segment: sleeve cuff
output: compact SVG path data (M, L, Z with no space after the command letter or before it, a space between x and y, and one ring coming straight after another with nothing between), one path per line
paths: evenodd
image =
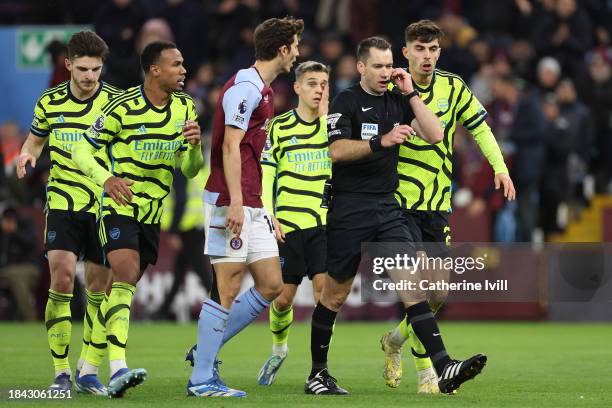
M50 132L47 130L48 131L43 130L33 127L31 127L30 130L31 133L38 137L44 138L45 137L49 136Z

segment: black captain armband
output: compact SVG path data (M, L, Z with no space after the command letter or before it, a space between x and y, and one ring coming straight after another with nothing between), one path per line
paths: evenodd
M380 136L375 136L369 139L369 145L373 153L374 152L382 151L384 148L382 145Z

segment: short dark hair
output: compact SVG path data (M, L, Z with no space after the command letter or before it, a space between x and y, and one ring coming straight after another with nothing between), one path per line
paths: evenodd
M436 39L440 40L444 37L444 33L438 25L434 22L430 20L421 20L407 26L405 30L405 42L408 43L416 40L420 41L424 43L428 43Z
M371 48L376 48L383 51L391 49L391 44L386 40L384 38L375 36L376 37L369 37L364 39L358 44L357 51L357 57L359 61L365 62L369 56Z
M109 48L102 38L101 38L95 33L91 31L81 31L72 35L67 45L68 57L71 60L81 57L98 57L105 61L109 52Z
M140 57L141 67L146 75L149 71L151 66L156 64L161 54L164 50L171 49L176 49L177 47L174 43L167 41L154 41L147 45L142 52Z
M268 61L274 59L277 55L279 48L283 46L290 47L293 42L295 35L301 36L304 28L304 23L302 19L296 19L289 16L282 18L272 18L265 21L257 26L254 32L254 36L255 56L256 60Z
M315 61L307 61L299 64L296 69L295 74L296 80L300 80L303 75L309 72L323 72L329 75L331 70L330 67L322 63Z

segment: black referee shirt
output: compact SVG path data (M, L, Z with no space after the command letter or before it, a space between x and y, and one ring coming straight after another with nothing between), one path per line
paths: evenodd
M377 96L366 93L358 83L337 95L332 102L329 110L327 123L328 129L328 137L330 145L338 139L367 140L374 136L381 136L391 131L393 127L403 124L409 125L414 118L414 114L409 104L409 99L398 92L387 91L383 95ZM398 163L399 145L373 153L359 160L351 161L344 161L332 164L332 182L335 192L373 194L393 194L398 186L398 176L397 169Z

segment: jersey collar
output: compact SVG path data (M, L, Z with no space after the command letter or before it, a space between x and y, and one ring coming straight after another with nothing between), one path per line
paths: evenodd
M99 81L99 85L98 88L94 94L88 98L84 100L79 100L76 96L72 94L70 87L70 80L68 80L67 83L67 92L69 99L76 103L81 104L86 104L97 98L101 91L103 86L103 81Z
M434 84L437 76L437 73L435 69L434 71L431 82L430 83L426 88L420 87L412 78L412 82L414 89L420 93L425 93L430 92L433 87ZM408 68L405 69L408 71Z
M170 94L168 102L165 106L161 107L161 108L156 106L152 103L150 101L147 97L144 91L144 84L141 84L139 87L141 95L145 102L149 107L151 109L156 112L161 113L166 112L169 108L172 103L173 99L173 97L172 93Z
M302 118L301 118L297 112L297 109L293 109L293 113L296 118L297 122L301 123L301 124L309 126L312 125L316 124L320 119L320 117L315 118L312 122L308 122Z

